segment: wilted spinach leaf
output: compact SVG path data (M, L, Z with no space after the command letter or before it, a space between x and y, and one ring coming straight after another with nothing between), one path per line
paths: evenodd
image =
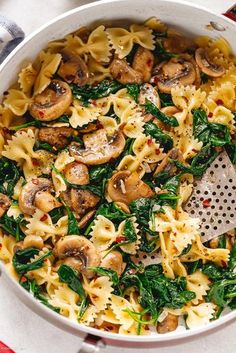
M134 99L137 104L139 96L140 92L140 85L136 84L127 84L126 87L129 95Z
M158 92L160 99L161 103L161 107L173 106L174 105L171 94L160 92Z
M232 163L235 164L236 164L236 142L229 142L229 143L225 145L226 150Z
M11 197L14 191L14 188L17 182L22 174L18 167L17 166L16 162L13 161L4 157L0 158L0 192L6 194Z
M152 122L148 122L144 124L144 131L146 135L149 135L157 141L164 150L166 152L172 148L173 146L173 139L167 134L162 131L157 125Z
M35 248L31 247L32 248L27 248L23 250L18 250L14 255L12 261L14 267L17 273L22 275L29 271L35 270L42 267L43 265L44 260L52 254L51 250L47 252L40 256L34 260L31 260L35 257L34 256L39 254L39 250Z
M158 107L153 104L150 100L146 99L146 104L145 102L144 107L146 112L151 114L161 121L162 122L171 126L175 127L179 126L179 124L175 116L168 116L163 113Z
M80 231L78 223L71 209L67 206L66 205L66 209L68 216L68 235L75 235L80 234Z
M16 238L16 241L19 241L24 239L25 238L25 234L22 231L20 227L20 225L22 222L24 218L23 215L21 215L15 219L12 217L7 216L7 214L5 214L1 217L0 222L0 227L9 234L10 234Z

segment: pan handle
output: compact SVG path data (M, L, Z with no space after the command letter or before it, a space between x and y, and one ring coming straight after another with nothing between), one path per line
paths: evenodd
M89 334L84 338L84 340L80 349L78 352L79 353L98 353L100 350L100 348L105 348L105 344L103 340L100 337Z

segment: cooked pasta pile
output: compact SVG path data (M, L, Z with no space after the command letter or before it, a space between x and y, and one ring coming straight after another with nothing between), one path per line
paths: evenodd
M201 240L199 219L191 217L185 210L185 205L192 192L194 179L200 178L221 151L225 148L234 164L236 162L235 123L236 116L235 109L236 61L227 42L222 38L211 39L207 37L191 39L153 18L142 24L134 24L125 28L107 28L102 25L94 29L82 28L60 40L49 43L48 47L40 52L35 61L22 69L15 84L5 93L0 107L1 125L0 146L1 153L0 166L0 258L19 283L42 303L71 320L102 330L123 334L146 335L156 332L160 334L176 330L180 322L188 328L204 325L219 317L225 307L236 308L235 279L236 251L234 230L203 244ZM209 206L209 200L203 200L205 208Z

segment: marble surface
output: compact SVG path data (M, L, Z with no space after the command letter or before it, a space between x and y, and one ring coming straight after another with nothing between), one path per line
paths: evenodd
M0 340L6 343L17 353L78 353L81 343L81 339L60 330L56 328L39 317L22 304L11 290L3 277L0 277ZM0 0L0 12L17 22L27 35L49 20L66 11L88 2L83 0ZM150 349L145 349L146 353L153 353L159 351L163 353L182 353L186 352L197 353L233 353L236 345L236 337L234 333L236 330L236 321L221 330L203 337L201 336L191 342L179 344L175 346ZM209 8L218 13L223 12L234 4L234 0L192 0L191 2L199 4ZM101 353L119 353L123 352L136 353L144 350L117 348L108 347L103 349Z

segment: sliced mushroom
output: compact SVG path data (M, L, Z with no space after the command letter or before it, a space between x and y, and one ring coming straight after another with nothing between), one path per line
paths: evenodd
M167 106L162 108L161 107L161 111L165 114L169 116L172 116L180 111L179 110L176 106Z
M222 66L217 65L213 63L211 63L206 51L202 48L198 48L195 53L195 59L197 64L201 70L203 72L209 76L212 77L218 77L222 76L225 72L225 68Z
M177 167L170 161L171 159L175 160L179 159L182 163L183 159L182 155L178 149L173 148L173 149L170 150L162 161L156 169L153 175L155 176L159 174L160 172L164 171L168 173L170 177L171 176L174 176L177 170Z
M140 179L138 173L136 172L131 173L130 171L119 171L114 174L108 181L107 192L108 195L113 201L120 202L127 204L137 199L142 197L147 198L153 197L154 193L151 188Z
M178 317L175 315L168 313L166 317L162 322L158 323L157 328L157 332L161 334L162 334L174 331L177 329L178 325Z
M100 266L108 269L113 270L117 272L118 277L120 277L124 270L125 264L124 266L123 258L120 252L118 251L112 251L102 259L101 262Z
M70 142L70 138L77 135L77 131L70 127L61 126L63 127L44 127L39 129L38 139L43 142L45 142L56 148L61 148L67 146Z
M86 225L91 219L94 215L96 211L97 210L93 210L91 211L90 211L83 217L82 218L79 222L79 229L81 229L85 227Z
M149 82L154 63L154 57L153 53L149 50L140 46L139 46L135 53L132 63L132 68L136 71L142 74L143 78L143 82Z
M171 58L168 62L164 62L157 66L154 70L154 76L151 81L157 84L157 86L161 92L167 93L171 93L171 88L177 85L188 85L193 84L196 78L196 73L195 68L193 64L190 59L188 60L186 59L186 55L175 58Z
M36 235L28 235L24 238L23 243L23 248L36 247L34 248L42 249L44 247L44 243L42 238L40 236Z
M92 133L83 135L83 139L85 148L82 148L79 143L74 142L69 146L69 150L71 155L78 161L85 164L90 165L96 165L106 163L113 159L117 158L122 152L125 146L125 139L123 135L119 130L115 132L113 136L110 138L107 137L105 129L101 129Z
M65 202L76 214L77 219L81 220L82 217L89 211L95 208L95 207L98 203L100 199L97 195L88 190L81 190L72 188L68 191L62 193L62 195L61 195Z
M87 84L89 80L89 71L87 66L85 62L80 56L65 49L61 51L63 61L57 73L62 78L68 83L72 83L76 84L80 86L83 86Z
M117 80L119 82L123 84L141 84L143 81L143 76L141 72L136 71L131 67L129 65L124 59L114 59L111 65L110 66L110 72L113 78Z
M159 95L157 91L151 84L147 83L146 83L141 86L141 88L139 98L138 100L141 105L146 103L146 100L148 100L152 102L153 104L159 108L161 107L160 99Z
M27 182L23 187L20 194L19 199L19 207L20 209L24 214L31 215L35 212L36 208L34 204L36 195L38 192L43 191L50 189L52 185L50 180L49 180L45 178L36 178Z
M32 103L29 108L29 112L35 119L43 121L51 121L56 119L60 117L68 108L72 102L72 93L69 85L65 82L58 80L52 80L49 86L41 93L35 96Z
M0 218L1 218L10 206L11 204L10 200L8 196L2 193L0 193Z
M128 206L126 206L128 205L122 202L115 202L115 205L119 208L124 212L128 214L132 213L131 212Z
M66 165L64 172L65 177L70 183L78 185L85 185L89 184L89 173L88 168L86 165L76 161L75 161Z
M51 211L56 208L60 207L62 205L49 191L45 190L41 190L36 193L34 201L34 206L44 212L47 213Z
M193 51L196 47L196 46L193 41L189 38L183 36L179 34L171 34L166 38L164 39L162 43L165 50L169 52L180 54L185 52L188 50Z
M70 235L60 239L57 243L53 251L54 255L60 259L67 259L67 265L71 265L73 267L78 271L85 275L86 277L91 278L95 275L93 272L87 269L89 267L95 267L99 266L100 262L100 256L93 243L83 236L74 235ZM72 261L68 262L69 258Z

